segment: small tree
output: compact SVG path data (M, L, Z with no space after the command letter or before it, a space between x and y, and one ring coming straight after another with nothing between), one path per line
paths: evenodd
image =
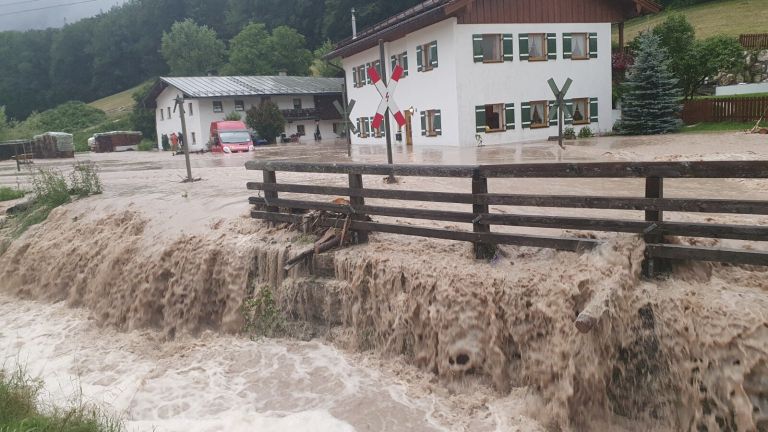
M258 132L261 137L267 140L271 143L275 142L277 136L285 131L286 121L278 107L273 101L264 101L257 107L255 106L248 110L246 120L247 125Z
M619 127L620 133L633 135L658 134L670 132L678 128L680 123L678 116L680 110L678 81L669 70L668 66L669 62L667 51L660 46L660 37L643 32L639 37L638 51L635 60L635 64L629 68L626 80L623 85L622 118Z
M144 138L155 141L157 132L156 127L155 110L145 107L145 100L152 88L152 84L145 84L132 94L135 103L134 107L129 116L129 120L133 130L142 132Z
M242 118L241 114L238 113L238 112L232 111L234 112L231 112L225 116L224 120L229 121L240 121Z

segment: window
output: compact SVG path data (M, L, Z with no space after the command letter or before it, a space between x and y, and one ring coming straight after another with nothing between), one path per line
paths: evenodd
M171 115L171 108L169 107L167 107L167 118L170 120L172 116Z
M528 61L538 61L547 60L547 46L546 44L547 40L545 34L528 34Z
M355 68L355 82L357 87L362 87L366 85L367 75L364 64Z
M484 34L482 37L482 48L483 62L486 63L499 62L503 61L502 46L502 38L500 34Z
M418 71L429 71L438 67L438 56L437 41L432 42L424 45L417 46L417 53Z
M305 136L306 132L305 131L305 125L303 125L299 124L298 126L297 124L297 134L301 136Z
M422 136L431 136L429 137L439 136L442 134L441 125L441 110L427 110L421 112L421 116Z
M400 65L403 69L403 73L402 77L408 77L408 59L407 52L403 52L396 55L391 56L392 69L394 72L395 66Z
M301 110L302 108L302 100L299 98L294 98L293 101L293 105L295 110Z
M189 116L193 116L194 115L192 103L190 102L188 105L188 114Z
M384 129L383 130L384 126L385 123L380 124L379 128L373 128L373 117L369 118L370 123L371 135L375 138L381 138L385 136Z
M500 132L502 131L515 129L515 118L514 103L500 104L494 104L480 105L475 107L476 121L476 133L482 133Z
M165 120L165 113L163 109L162 108L158 111L160 111L161 119L161 121Z
M536 101L532 102L525 102L521 104L522 118L522 124L523 128L541 128L550 126L549 115L549 107L550 103L547 101Z
M589 99L585 98L581 99L574 99L571 101L572 105L568 110L571 111L570 116L573 120L573 124L579 125L580 124L590 124Z
M192 140L192 144L196 144L197 143L196 140L196 133L194 132L191 133Z
M571 59L579 60L588 59L590 58L589 53L589 35L586 33L573 33L571 36Z
M216 113L222 113L223 111L223 105L221 101L213 101L213 112Z
M367 138L369 135L369 131L370 123L369 118L365 117L362 117L357 119L357 123L358 135L360 138Z
M235 100L234 103L235 107L235 111L236 111L240 112L245 111L245 105L243 100Z

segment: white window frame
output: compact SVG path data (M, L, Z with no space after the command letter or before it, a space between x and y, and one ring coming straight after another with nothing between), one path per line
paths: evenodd
M222 101L212 101L213 112L216 113L222 113L224 112L223 103Z

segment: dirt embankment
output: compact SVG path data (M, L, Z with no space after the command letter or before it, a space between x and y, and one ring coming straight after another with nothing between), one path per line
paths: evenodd
M504 248L505 256L491 263L475 262L466 244L380 235L373 236L370 245L351 248L285 273L284 261L305 247L291 240L297 234L269 228L248 219L213 224L207 229L174 237L160 236L152 227L154 218L130 208L109 212L93 212L85 202L55 211L47 223L31 229L0 257L0 290L27 298L61 301L87 308L99 322L126 330L147 327L161 328L168 337L210 329L236 333L242 326L240 307L255 285L269 285L283 310L292 318L334 328L332 339L350 348L401 356L436 375L458 395L468 386L486 386L504 395L514 388L527 387L540 401L527 412L551 430L594 430L602 428L681 430L765 431L768 426L768 316L768 270L707 264L685 267L668 279L650 283L639 278L644 244L633 236L615 239L590 254L575 254L525 248ZM590 334L579 334L572 323L584 309L600 319Z

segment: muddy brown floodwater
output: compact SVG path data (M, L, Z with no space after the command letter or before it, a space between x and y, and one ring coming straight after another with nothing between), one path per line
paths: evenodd
M372 234L370 244L337 251L285 272L283 262L308 246L299 234L250 220L245 183L261 176L242 167L249 158L381 162L387 154L382 146L358 146L347 159L343 142L258 148L250 155L192 155L193 173L203 181L183 185L184 160L164 153L134 153L79 156L97 163L106 188L103 195L80 200L55 210L45 223L32 228L0 255L0 365L23 364L45 383L46 397L63 403L78 395L124 417L130 430L187 431L251 430L462 431L768 431L768 269L700 263L681 266L665 279L648 281L639 278L644 245L638 237L592 233L608 242L591 253L579 254L506 246L499 260L475 262L468 244L381 234ZM768 160L766 137L735 134L586 139L560 153L552 143L463 149L394 147L396 163L461 164L560 161L673 160ZM257 287L269 287L284 313L303 330L292 339L249 340L242 334L241 304ZM494 179L490 190L532 193L639 196L644 188L639 180L576 180ZM768 185L764 180L669 180L664 193L674 197L768 199ZM392 188L468 192L470 180L407 178ZM613 215L629 219L642 217L641 212L601 212L496 206L492 211L531 214ZM768 217L667 213L666 218L766 225ZM280 180L343 186L343 176L278 173ZM12 163L1 162L0 184L29 187L29 172L17 173ZM582 336L572 325L577 314L586 309L601 319L593 332ZM706 244L767 249L766 244L711 241ZM508 227L506 232L561 234L565 231ZM72 161L36 161L36 165L70 170ZM428 207L459 210L461 206L429 203ZM366 185L383 185L380 177L365 177ZM435 222L431 226L469 227Z

